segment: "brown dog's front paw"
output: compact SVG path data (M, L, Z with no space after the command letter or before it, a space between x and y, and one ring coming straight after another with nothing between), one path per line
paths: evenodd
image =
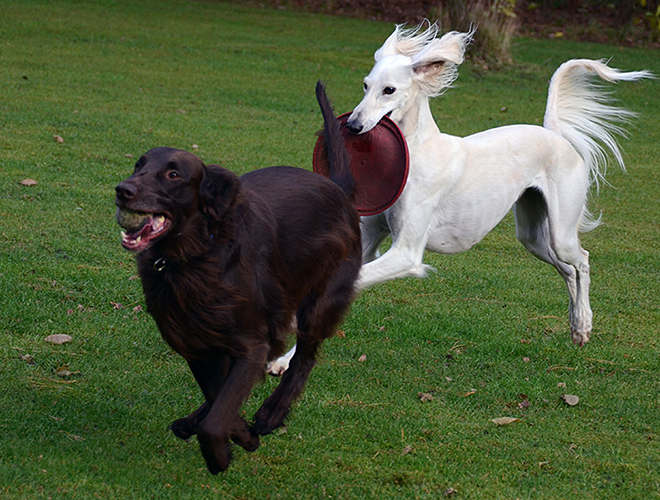
M240 432L232 434L231 439L237 444L249 452L253 452L257 450L260 445L259 435L251 432L249 427L247 423L243 421L240 428Z
M174 421L172 423L168 428L178 438L184 440L188 440L192 436L197 433L197 425L192 426L188 418L182 418Z
M208 414L210 408L207 403L203 403L200 407L189 415L183 418L175 420L169 427L175 436L183 440L187 440L193 435L197 434L199 425Z
M200 430L198 433L198 440L200 445L200 449L205 460L208 469L211 474L216 475L220 472L225 471L229 466L232 457L230 445L228 439L215 436Z

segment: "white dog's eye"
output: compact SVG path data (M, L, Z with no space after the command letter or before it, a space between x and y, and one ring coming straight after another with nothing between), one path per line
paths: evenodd
M363 88L365 92L368 90L368 86L366 82L364 83L363 84Z
M390 95L394 93L396 89L394 87L388 86L383 89L383 94L386 95Z

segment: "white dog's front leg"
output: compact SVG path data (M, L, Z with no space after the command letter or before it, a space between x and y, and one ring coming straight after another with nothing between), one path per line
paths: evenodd
M424 247L422 247L421 252L399 247L393 245L387 252L372 262L367 263L362 266L356 285L357 290L362 290L383 282L398 278L409 277L416 277L421 278L426 277L427 273L435 270L432 266L423 264L422 260Z

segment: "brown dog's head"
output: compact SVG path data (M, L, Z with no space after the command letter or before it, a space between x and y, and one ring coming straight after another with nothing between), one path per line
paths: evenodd
M238 193L240 184L235 173L214 165L207 166L195 155L183 150L162 147L149 150L139 159L131 176L116 186L117 221L124 230L122 244L128 251L141 252L151 247L157 242L173 236L183 240L187 229L198 230L201 222L207 221L204 227L208 230L208 223L220 221Z

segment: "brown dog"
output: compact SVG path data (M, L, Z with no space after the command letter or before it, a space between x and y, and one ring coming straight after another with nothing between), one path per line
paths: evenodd
M206 401L190 415L170 425L175 435L185 440L196 433L209 471L214 474L226 469L231 461L230 439L250 452L259 447L259 438L282 425L292 403L302 391L315 363L315 356L321 343L334 334L354 295L354 284L362 262L358 214L352 205L354 183L339 127L320 82L316 92L324 117L325 142L331 167L331 180L309 171L290 167L271 167L238 176L216 165L205 165L198 157L185 151L168 148L153 148L138 160L133 175L116 187L117 222L125 229L122 246L137 253L137 262L148 309L166 342L186 359ZM239 415L240 408L263 373L266 363L283 353L285 335L296 318L298 350L281 382L257 412L251 427Z

